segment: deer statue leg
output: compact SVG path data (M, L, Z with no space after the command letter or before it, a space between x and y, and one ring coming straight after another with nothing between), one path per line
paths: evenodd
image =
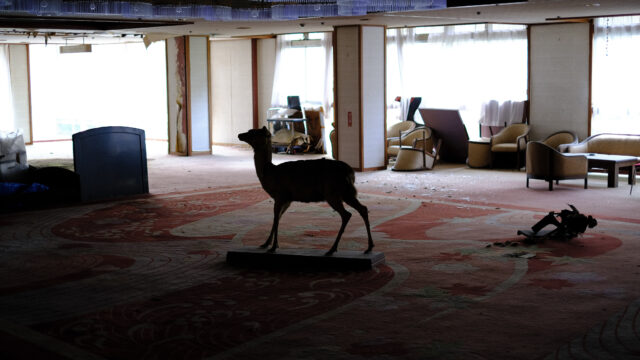
M276 201L274 205L274 219L271 232L268 239L261 247L264 248L268 247L273 240L273 244L269 251L274 253L278 245L277 240L277 236L279 221L283 213L287 210L291 203L292 202L282 202Z
M372 238L370 229L370 225L368 217L368 211L367 207L361 204L357 199L358 198L352 197L354 198L343 199L347 204L357 210L363 219L366 227L368 238L368 246L365 253L370 253L374 246Z
M332 208L340 214L342 220L342 224L339 231L336 239L334 243L330 249L325 255L331 255L337 251L338 245L342 235L351 216L351 213L346 210L343 205L341 199L327 199L327 201Z

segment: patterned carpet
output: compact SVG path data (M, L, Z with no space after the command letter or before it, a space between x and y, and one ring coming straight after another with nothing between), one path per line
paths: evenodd
M527 247L517 241L516 230L529 228L545 214L524 208L506 208L444 199L406 198L383 193L360 193L359 198L369 209L376 250L385 252L387 263L365 272L270 271L232 267L224 262L226 251L241 246L257 246L266 240L272 222L272 201L259 186L246 186L153 196L130 200L1 216L0 225L0 358L93 359L625 359L640 358L640 224L620 219L600 219L597 227L569 243L551 241ZM340 217L325 204L293 204L280 223L280 248L329 248L339 228ZM340 250L364 250L367 236L361 217L353 216L342 239ZM519 246L495 246L494 242L515 241Z

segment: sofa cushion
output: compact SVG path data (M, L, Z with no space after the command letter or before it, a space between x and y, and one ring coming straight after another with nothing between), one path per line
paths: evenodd
M516 152L517 148L516 143L502 143L494 145L491 147L491 151L496 152Z
M621 155L640 156L640 136L634 135L624 135L605 134L592 137L587 141L587 151L591 153L612 154Z

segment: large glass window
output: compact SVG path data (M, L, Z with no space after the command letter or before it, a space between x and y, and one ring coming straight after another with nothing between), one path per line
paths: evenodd
M625 133L640 134L640 107L638 87L640 83L640 22L640 15L631 17L623 17L601 18L595 21L593 48L592 83L592 102L593 112L591 126L591 134L606 133Z
M459 109L470 136L477 136L483 104L493 100L500 102L527 100L527 39L525 26L513 25L480 24L473 25L394 29L388 30L387 53L387 92L390 111L387 117L390 123L401 119L402 114L398 109L398 103L394 101L398 96L404 99L418 96L422 97L421 107Z
M14 131L14 122L13 103L12 99L13 97L11 87L11 80L9 56L9 46L5 44L0 44L0 131L7 132Z
M63 139L70 139L73 133L91 128L105 126L128 126L144 129L147 139L167 139L166 59L164 42L156 42L146 49L143 43L94 45L91 53L60 54L58 45L30 45L30 53L33 135L35 141Z
M277 36L277 44L276 65L272 101L272 107L287 107L287 95L299 95L302 103L318 106L323 106L326 116L330 110L333 99L333 82L331 33L310 33L306 34L293 34Z

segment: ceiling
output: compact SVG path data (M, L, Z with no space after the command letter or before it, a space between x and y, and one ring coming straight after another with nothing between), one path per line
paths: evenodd
M449 0L449 8L430 10L369 14L362 16L311 18L285 21L263 20L241 21L208 21L200 19L191 19L186 22L172 19L166 23L133 22L121 28L106 30L88 25L65 29L64 17L54 28L45 20L41 22L22 27L7 22L7 17L0 16L0 43L15 42L43 43L45 39L44 33L50 33L46 41L54 43L85 41L96 43L104 42L140 40L142 34L171 35L207 35L216 38L267 36L286 33L324 31L330 31L336 26L359 24L376 25L383 25L391 28L398 27L484 23L538 24L562 21L574 21L580 18L621 15L640 15L640 0L534 0L496 4L500 1L493 1L491 5L462 6L478 2ZM115 19L102 17L97 20L110 21Z

